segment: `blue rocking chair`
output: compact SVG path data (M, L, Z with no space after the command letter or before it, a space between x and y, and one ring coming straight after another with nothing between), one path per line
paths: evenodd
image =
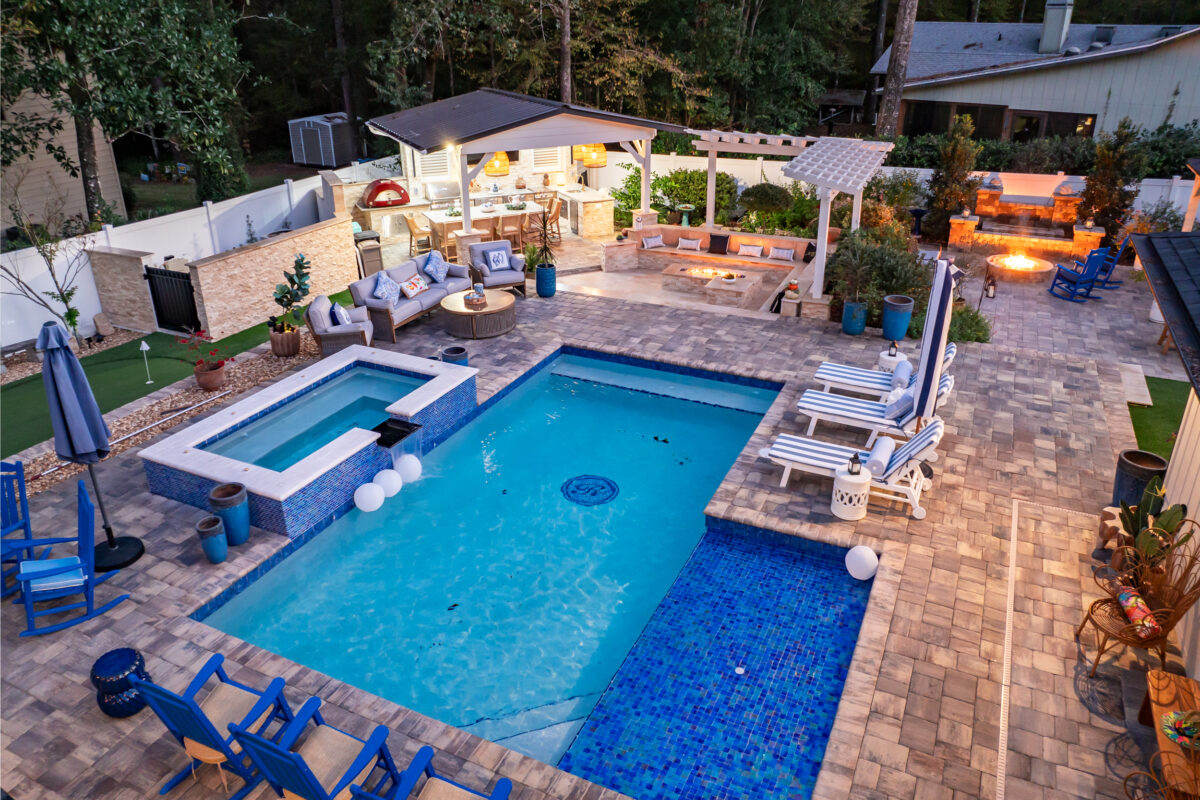
M32 534L24 476L23 463L18 462L0 462L0 561L0 597L6 597L16 592L19 586L16 576L21 561L48 557L51 545L76 541L73 537L35 539Z
M94 591L96 586L119 573L115 570L97 576L94 567L94 535L95 513L83 482L78 481L78 555L63 558L27 559L19 562L16 575L26 613L27 629L19 635L30 636L55 632L93 618L108 611L130 597L127 593L101 606L95 606ZM50 625L38 626L36 621L41 617L61 614L83 608L84 614ZM34 604L79 595L85 596L81 601L37 610Z
M507 800L512 788L512 782L507 778L500 778L490 794L485 794L437 774L432 767L433 749L425 745L417 753L408 767L401 774L400 780L388 794L378 794L369 792L357 786L351 786L353 796L359 800L406 800L414 790L422 775L427 776L428 782L439 782L449 786L436 788L443 790L430 792L436 797L448 797L463 798L467 796L483 798L487 800Z
M367 786L374 776L372 792L385 797L390 796L400 776L386 743L389 732L386 726L378 725L365 741L329 725L319 713L320 699L313 697L306 702L276 740L269 740L235 723L228 726L234 738L278 795L306 800L349 800L352 785ZM297 745L311 721L313 727Z
M1130 241L1128 235L1118 249L1109 248L1105 249L1105 259L1097 274L1096 287L1103 289L1113 289L1122 285L1124 281L1112 280L1112 275L1116 265L1123 255Z
M230 800L240 800L261 783L262 776L237 748L227 728L233 722L263 734L274 720L282 723L276 735L294 718L283 694L284 680L277 677L261 692L230 679L223 669L223 655L215 654L205 664L181 696L133 674L129 679L132 686L137 689L190 757L189 765L167 782L159 792L165 795L202 764L216 764L227 794L226 770L243 779L245 785ZM214 675L218 682L201 702L196 701L196 695Z
M1056 297L1073 302L1085 302L1091 298L1091 293L1096 284L1096 278L1105 258L1105 249L1098 249L1091 252L1079 270L1074 270L1058 264L1051 286L1046 290Z

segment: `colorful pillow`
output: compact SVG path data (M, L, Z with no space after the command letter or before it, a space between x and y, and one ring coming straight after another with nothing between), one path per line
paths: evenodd
M699 251L701 240L697 238L695 239L692 238L680 237L677 242L677 249L680 250Z
M751 257L761 257L763 249L761 245L740 245L738 251L737 255Z
M372 294L375 298L386 301L393 306L397 304L401 291L401 287L384 272L377 273L377 279Z
M512 267L508 253L502 249L494 249L486 252L486 259L489 270L493 271L510 270Z
M435 283L444 283L449 272L450 266L442 257L439 251L431 251L423 270Z
M1161 633L1161 628L1144 599L1136 589L1128 586L1120 586L1120 591L1117 598L1126 616L1134 627L1137 636L1141 639L1153 638Z
M896 389L888 396L884 416L887 420L897 420L911 411L914 403L913 393L911 389Z
M654 236L644 237L641 242L643 249L650 249L659 248L664 246L662 234Z
M411 299L422 292L427 290L429 286L425 279L420 275L415 275L403 283L400 287L406 297Z
M794 249L788 248L782 248L772 247L769 252L768 258L773 259L789 261L794 260Z
M331 324L334 326L353 323L347 310L336 302L331 305L330 314Z

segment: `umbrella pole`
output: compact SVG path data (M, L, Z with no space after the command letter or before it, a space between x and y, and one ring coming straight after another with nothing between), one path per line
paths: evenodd
M115 537L107 513L102 494L98 485L93 464L88 464L87 468L92 481L97 504L99 508L107 541L94 547L95 570L99 572L107 572L119 569L135 562L144 554L144 545L139 538L127 536Z

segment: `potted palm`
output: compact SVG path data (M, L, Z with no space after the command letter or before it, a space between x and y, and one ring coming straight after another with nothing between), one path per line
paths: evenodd
M279 357L295 356L300 350L300 332L296 323L301 319L301 304L309 293L311 279L309 272L311 264L301 252L295 256L293 272L284 272L286 283L277 284L274 294L274 300L282 309L282 313L278 316L269 317L268 323L272 353Z
M188 336L177 341L186 346L189 354L189 360L194 364L194 373L198 386L205 391L216 391L224 385L226 379L225 368L226 363L234 361L233 357L222 357L218 348L212 346L212 340L203 329L190 332Z
M849 335L861 335L866 327L868 304L861 297L868 288L872 278L869 260L869 249L856 237L839 249L835 255L834 264L836 270L835 293L843 300L842 321L842 331Z
M555 261L556 257L554 244L550 227L550 221L547 213L544 209L536 220L532 234L533 241L531 253L533 258L527 260L527 264L532 263L536 264L535 272L537 295L544 298L552 297L556 291L556 270Z

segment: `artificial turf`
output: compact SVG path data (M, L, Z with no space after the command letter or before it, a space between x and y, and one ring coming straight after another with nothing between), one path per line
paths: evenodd
M101 410L105 413L193 374L193 364L185 346L172 334L152 333L143 337L79 359ZM41 374L0 386L0 456L7 457L53 436ZM235 356L269 340L265 322L215 342L208 349L218 349L222 357ZM143 340L149 345L149 370L154 383L146 384L146 367L139 347ZM336 302L352 306L352 301L347 291L329 297Z
M1187 382L1147 377L1147 384L1154 404L1149 407L1130 405L1130 414L1139 448L1158 454L1168 459L1174 445L1175 435L1179 429L1191 386Z

